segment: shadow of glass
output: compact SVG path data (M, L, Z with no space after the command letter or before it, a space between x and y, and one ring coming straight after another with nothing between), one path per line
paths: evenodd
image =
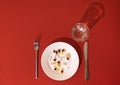
M92 2L87 9L83 15L83 16L80 21L80 23L86 23L89 28L91 29L94 25L98 23L98 21L101 21L99 20L103 18L105 14L105 10L104 5L99 2Z

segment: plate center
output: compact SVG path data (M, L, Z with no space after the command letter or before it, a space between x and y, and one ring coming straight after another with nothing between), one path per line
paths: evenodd
M48 64L50 68L52 71L60 74L64 74L64 73L68 72L68 71L71 67L71 53L69 52L64 48L60 49L56 49L52 50L52 54L51 52L48 59Z

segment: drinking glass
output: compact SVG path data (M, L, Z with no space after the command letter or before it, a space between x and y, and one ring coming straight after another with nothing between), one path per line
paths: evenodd
M84 41L88 40L88 39L90 32L91 28L102 18L103 18L103 17L105 13L104 7L101 3L97 2L92 2L94 3L91 3L83 15L83 16L79 22L75 24L72 28L72 35L73 39L80 42L84 42Z

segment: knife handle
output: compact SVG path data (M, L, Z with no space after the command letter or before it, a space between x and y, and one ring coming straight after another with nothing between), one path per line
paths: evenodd
M88 65L88 61L85 61L85 80L88 80L89 78L89 70Z

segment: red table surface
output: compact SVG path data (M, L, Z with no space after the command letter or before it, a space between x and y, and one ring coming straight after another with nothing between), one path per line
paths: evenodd
M81 61L81 63L77 72L73 77L65 81L55 81L47 77L43 71L41 65L41 61L40 61L42 53L44 50L49 44L57 39L60 41L59 38L68 38L72 39L71 36L71 29L73 25L79 21L82 16L89 5L89 3L93 1L94 0L37 0L11 0L9 1L0 1L0 85L120 85L120 29L120 16L119 18L120 12L119 10L120 6L120 1L118 0L96 0L94 1L99 1L104 5L106 12L105 10L105 15L103 19L102 19L92 28L91 33L89 39L89 64L90 76L90 80L86 81L84 77L84 58L82 50L83 49L83 45L82 43L78 43L81 49L81 53L79 53L81 58L80 63ZM33 47L33 42L39 34L41 36L39 54L39 77L36 81L35 76L35 55Z

